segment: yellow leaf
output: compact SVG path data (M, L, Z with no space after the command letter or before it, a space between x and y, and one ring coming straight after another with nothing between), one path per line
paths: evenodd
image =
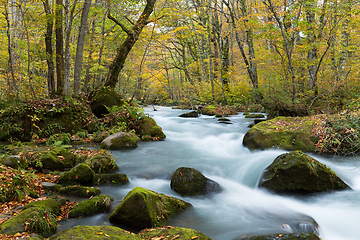
M94 234L100 235L104 234L102 233L104 232L99 232Z
M191 239L197 239L198 237L199 236L195 236L191 237Z

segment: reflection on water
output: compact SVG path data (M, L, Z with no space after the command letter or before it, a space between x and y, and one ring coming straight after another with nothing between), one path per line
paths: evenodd
M347 158L339 158L311 155L337 172L354 190L321 194L301 199L293 197L278 196L257 188L257 183L262 172L277 156L286 152L282 150L250 151L242 146L242 139L248 128L251 119L245 119L241 114L229 117L233 124L219 124L215 118L206 116L198 118L179 118L178 116L185 111L161 107L157 107L158 111L147 110L162 128L167 136L166 141L156 142L140 142L138 148L131 150L111 151L120 168L119 172L127 174L130 180L128 184L119 187L109 186L101 187L102 193L110 195L116 199L115 206L132 189L137 186L146 188L182 199L191 203L194 207L170 219L168 225L189 227L200 231L215 240L226 240L239 239L244 235L254 235L270 233L291 232L314 230L318 223L320 237L326 240L352 240L359 239L360 209L360 169L356 166L360 165L360 158L355 157ZM207 177L219 183L223 190L220 194L203 197L182 197L170 189L170 179L173 172L180 167L191 167L197 169ZM62 225L61 230L75 224L100 225L110 224L107 219L107 213L88 218L70 220Z

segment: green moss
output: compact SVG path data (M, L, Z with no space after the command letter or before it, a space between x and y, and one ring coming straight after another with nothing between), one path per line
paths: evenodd
M349 188L347 184L345 183L330 169L316 160L300 151L294 151L294 152L283 154L277 157L274 161L264 172L259 183L259 187L264 187L272 191L281 193L282 192L300 192L298 193L307 192L316 192L332 190L340 190Z
M66 229L50 237L49 240L81 240L85 239L98 240L110 239L119 240L142 240L144 239L134 234L117 227L111 226L76 226L70 229Z
M247 118L264 118L266 117L262 114L247 114L245 115L244 113L246 119Z
M113 199L112 197L105 195L99 195L83 201L73 206L69 213L69 218L75 218L85 216L89 216L94 215L98 213L104 212L106 209L110 204Z
M211 240L211 239L202 233L198 231L191 229L180 227L167 227L163 228L151 229L146 229L146 230L139 233L140 236L146 239L156 239L157 237L166 236L167 239L188 240L194 239L199 240Z
M163 194L160 194L150 190L139 187L136 187L126 195L124 199L115 209L109 216L109 220L114 223L123 224L135 227L142 229L147 227L162 226L165 221L171 216L181 210L188 208L191 204L178 199L167 196Z
M94 185L113 184L123 184L129 182L128 177L124 174L95 174L94 178L93 179L93 183Z
M314 121L305 117L302 118L298 117L294 118L290 117L279 117L274 119L258 123L249 130L245 135L243 140L243 144L250 149L266 149L276 147L291 151L294 150L300 150L308 152L316 152L316 148L314 143L316 140L312 135L312 129L315 123Z
M160 140L165 139L166 137L161 128L162 127L159 127L154 119L148 116L144 116L137 122L136 133L140 135L140 137L147 135L153 137L151 138L156 138Z
M104 153L97 155L91 157L87 159L84 163L87 165L97 173L107 173L115 171L119 169L119 168L115 161L111 155L104 152Z
M94 177L95 173L90 167L83 163L80 163L69 171L62 174L59 180L59 183L68 183L72 184L77 183L85 185L91 185Z
M62 203L58 200L54 199L46 199L48 200L39 201L35 201L28 204L24 206L23 210L34 207L38 208L49 209L52 213L56 215L60 215Z
M95 187L88 187L78 186L74 185L76 186L69 186L58 189L58 193L72 196L76 196L80 197L89 198L89 197L99 195L101 192L99 188Z
M6 234L13 235L17 233L26 231L32 233L38 233L45 237L47 237L54 233L57 229L56 218L50 209L39 207L31 207L20 212L19 214L3 223L1 226L2 228L0 232L2 234Z
M110 112L106 109L115 106L119 106L123 105L124 102L121 96L112 89L108 87L102 87L95 92L94 96L89 97L92 99L92 100L90 105L93 112L97 117L101 117Z

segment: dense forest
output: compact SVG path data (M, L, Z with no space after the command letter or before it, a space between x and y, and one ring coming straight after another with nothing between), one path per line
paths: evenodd
M93 1L63 0L21 1L2 1L1 8L2 16L0 21L2 46L0 67L1 75L1 98L26 100L78 95L82 92L86 95L104 85L113 87L126 99L143 103L193 106L197 104L212 103L234 105L247 105L255 103L284 115L304 115L337 111L346 106L355 104L359 90L358 72L359 58L356 50L359 44L359 5L357 1L309 0L294 1L262 0L193 0L187 1L149 0Z

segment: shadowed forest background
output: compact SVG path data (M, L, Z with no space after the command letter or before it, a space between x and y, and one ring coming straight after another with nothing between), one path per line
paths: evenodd
M340 110L345 106L356 106L359 89L359 58L357 52L359 41L359 5L358 1L306 0L297 1L257 0L200 0L180 1L159 0L83 1L62 0L22 1L11 0L1 2L0 10L2 14L0 21L2 46L1 50L0 71L1 99L24 100L51 98L84 94L89 96L91 91L105 85L115 88L125 99L142 103L192 106L197 104L212 103L247 106L255 103L268 110L272 110L281 115L305 115L317 113L329 113ZM127 55L123 56L123 66L114 60L124 52L123 46L129 44L129 39L133 41ZM121 67L115 75L110 72L117 66ZM113 77L112 83L108 82Z

